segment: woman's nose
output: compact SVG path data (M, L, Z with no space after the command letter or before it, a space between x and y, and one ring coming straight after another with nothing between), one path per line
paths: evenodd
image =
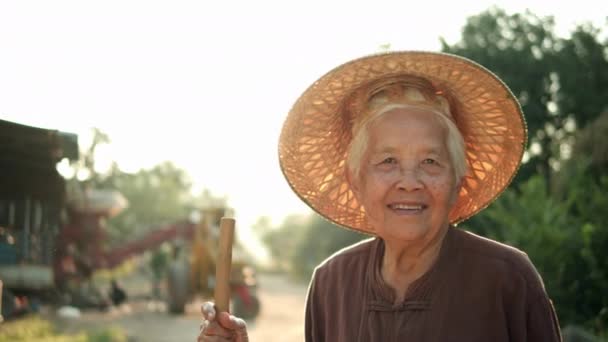
M406 191L412 191L419 190L422 186L419 175L418 171L414 168L406 168L402 167L400 170L399 177L397 184L398 189Z

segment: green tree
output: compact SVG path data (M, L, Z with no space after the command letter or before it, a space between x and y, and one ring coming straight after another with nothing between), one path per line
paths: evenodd
M605 43L600 42L601 30L587 24L576 28L569 38L556 37L553 17L541 18L529 12L508 15L504 10L492 8L480 14L470 17L463 29L461 40L451 46L442 39L442 50L471 58L493 71L510 87L519 100L526 117L530 138L529 161L523 165L516 179L516 183L524 180L538 172L548 179L551 175L551 169L558 167L563 157L564 145L571 143L574 129L588 123L605 109L608 96L608 62Z
M361 240L370 237L361 233L339 227L320 216L316 214L312 214L309 223L301 233L293 252L291 261L293 274L300 279L308 281L315 267L324 260L341 249Z
M269 228L268 222L261 218L257 225L256 233L261 234L262 240L273 258L274 263L280 270L289 272L296 279L308 281L315 267L321 262L339 250L367 237L368 236L339 227L316 214L309 215L293 215L286 218L279 227Z
M580 256L582 260L577 280L572 279L579 286L574 304L580 316L576 319L585 323L603 336L608 338L608 230L604 228L608 220L608 161L608 143L605 138L608 134L608 111L600 116L577 133L572 156L565 164L556 177L556 181L553 186L553 192L557 198L566 198L572 204L568 211L570 216L577 220L576 227L580 228L581 240Z
M120 191L129 202L129 207L115 217L108 221L108 225L111 235L116 242L124 242L124 235L143 234L161 224L187 219L191 213L193 200L191 193L191 182L186 172L170 162L164 162L148 169L143 169L133 174L122 172L117 164L113 165L109 173L99 182L99 186L106 189L114 189Z
M262 242L268 250L272 259L272 266L281 271L290 272L293 268L291 263L293 254L297 243L301 239L302 233L307 227L309 219L307 216L297 215L291 215L286 217L279 227L271 227L269 219L261 217L255 225L255 232L260 235Z
M601 178L602 175L605 175L608 169L608 143L605 141L608 136L608 110L577 133L575 142L572 148L572 153L575 161L577 156L584 155L588 157L590 175L596 179ZM570 163L569 168L575 163ZM564 172L568 172L567 167ZM564 181L568 177L563 177Z

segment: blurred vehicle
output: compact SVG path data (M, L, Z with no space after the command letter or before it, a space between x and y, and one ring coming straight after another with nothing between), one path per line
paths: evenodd
M53 267L57 237L61 230L63 211L65 207L65 196L66 182L56 169L56 164L64 158L73 161L78 159L78 148L76 135L68 133L23 125L7 121L0 120L0 277L3 284L1 298L1 313L4 318L9 319L25 312L37 310L41 299L51 296L55 291Z
M260 302L257 296L257 276L254 268L248 265L239 265L238 263L233 265L237 270L232 274L235 274L237 279L232 282L231 287L234 294L232 297L231 306L231 312L235 315L244 319L254 319L260 313Z
M201 295L205 298L212 298L215 287L215 264L217 257L217 250L219 235L219 222L223 216L229 216L228 209L222 206L210 206L201 210L202 217L198 223L194 225L193 235L189 244L183 244L175 246L172 263L170 263L168 275L168 308L171 313L182 313L187 302L197 295ZM257 278L254 267L251 262L251 258L237 240L234 245L232 254L233 258L230 281L230 286L232 291L231 302L231 313L246 319L254 319L260 312L260 303L257 294Z

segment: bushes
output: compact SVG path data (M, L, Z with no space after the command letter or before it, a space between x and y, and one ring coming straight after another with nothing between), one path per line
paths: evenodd
M113 327L87 333L83 332L73 335L62 334L56 331L52 324L48 321L36 316L32 316L10 322L2 323L0 331L0 342L21 342L34 341L57 342L125 342L128 340L124 331L118 328Z
M288 216L279 227L269 227L269 222L264 222L265 227L257 229L270 253L274 262L274 267L279 270L288 272L295 279L308 282L315 267L322 261L340 249L367 237L362 234L340 228L315 213L310 216Z

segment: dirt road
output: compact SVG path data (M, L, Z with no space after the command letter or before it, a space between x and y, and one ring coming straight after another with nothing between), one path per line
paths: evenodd
M185 315L171 315L165 312L164 308L160 305L144 301L134 301L128 306L108 312L86 311L79 318L63 319L56 318L56 322L62 330L69 332L76 332L85 329L93 329L103 326L118 326L123 328L134 341L158 342L195 341L198 331L200 320L199 310L200 302L196 302L187 306ZM258 294L261 301L261 313L255 321L248 322L250 341L255 342L303 342L303 320L306 286L301 284L295 284L286 280L283 276L269 275L259 275L259 290Z

